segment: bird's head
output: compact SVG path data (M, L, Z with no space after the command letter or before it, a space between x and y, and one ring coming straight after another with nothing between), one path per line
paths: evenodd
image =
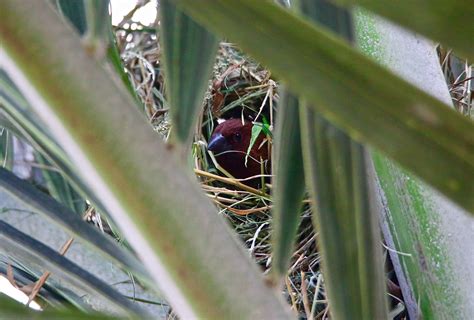
M236 178L245 178L258 175L262 173L262 166L267 173L270 167L269 162L269 156L270 154L265 134L261 131L249 151L249 147L252 136L252 132L253 124L249 121L243 121L239 119L229 119L219 124L215 129L210 139L207 149L213 152L219 165ZM247 184L252 184L252 181Z
M223 122L216 127L212 135L208 145L208 149L217 155L225 153L236 152L238 153L243 152L245 154L250 143L252 127L252 123L247 121L242 122L240 119L230 119Z

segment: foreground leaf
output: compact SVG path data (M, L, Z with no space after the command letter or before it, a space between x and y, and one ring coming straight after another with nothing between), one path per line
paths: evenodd
M313 216L320 237L323 268L331 309L331 313L334 319L384 319L387 315L383 275L383 265L381 257L380 239L377 216L371 209L368 185L366 179L366 155L361 145L350 140L347 135L307 108L302 108L303 147L305 164L305 173L317 207Z
M7 297L0 295L0 315L6 319L56 319L69 320L67 319L76 320L92 320L121 319L116 317L108 317L107 315L94 313L85 313L77 311L65 310L51 310L51 309L41 312L34 311L29 309L15 301Z
M359 5L414 31L423 34L432 39L440 42L452 48L459 54L474 62L474 40L472 42L474 26L474 6L472 0L452 0L448 1L438 0L424 1L426 0L406 0L402 1L384 0L336 0L336 2L347 5Z
M48 161L38 152L35 155L35 159L37 163L45 169L40 170L43 178L44 178L46 185L51 196L74 211L76 214L80 215L84 213L86 208L86 202L71 186L63 175L63 174L54 170L54 166Z
M53 165L57 169L66 177L68 182L76 192L80 194L83 198L87 197L100 212L107 214L101 202L90 190L84 183L83 180L76 171L77 170L63 150L51 136L51 133L45 128L44 124L33 111L31 107L11 81L4 71L0 70L0 106L2 107L0 114L0 120L3 126L7 128L18 137L26 141L35 148L48 163Z
M370 190L366 168L368 164L366 151L360 143L354 141L345 133L326 120L316 111L303 104L300 109L305 172L313 201L313 220L319 236L323 268L332 316L336 319L382 319L387 317L387 309L381 243L377 215L372 204L373 198L369 195L376 190ZM352 12L337 7L325 0L300 0L301 12L305 15L353 43L354 39Z
M74 26L81 35L82 35L87 31L87 27L86 12L83 0L69 1L71 0L56 0L56 4L58 8L68 19Z
M1 188L20 201L33 212L41 214L62 227L68 232L82 239L88 245L93 247L114 260L129 271L135 275L146 281L149 286L152 287L152 281L140 262L131 253L120 247L99 230L84 222L78 214L63 206L25 181L21 180L5 169L0 168L0 190Z
M50 271L56 276L69 282L71 286L76 286L85 290L93 296L103 299L114 305L115 308L122 311L125 315L134 316L146 316L145 312L135 304L127 299L107 284L50 248L18 230L3 221L0 221L0 249L7 254L19 259L38 266Z
M273 219L272 250L272 271L277 280L281 280L286 274L294 248L295 239L300 218L305 188L305 183L303 165L303 159L301 147L299 110L299 103L298 98L286 91L280 93L281 97L278 106L279 110L277 115L275 133L274 155L272 157L274 179L273 177L274 189L273 193L274 201L274 208L272 212Z
M215 60L218 46L218 39L212 34L177 7L173 0L162 0L160 4L160 38L163 48L165 75L173 127L172 133L180 143L191 145L190 139L196 125L198 115L202 107L204 95L207 88L213 64Z
M8 169L11 170L13 166L13 141L12 134L4 127L0 127L0 166Z
M473 307L471 291L474 283L470 275L474 270L474 259L465 252L473 252L472 242L466 240L472 237L472 219L466 212L379 153L372 151L372 157L380 186L377 193L380 203L380 214L385 243L392 250L387 250L392 262L403 297L405 307L410 319L468 319L473 312ZM433 48L432 42L380 19L362 12L359 16L359 43L364 52L385 64L392 70L429 93L451 105L451 99L446 82L440 69L439 58ZM407 56L411 60L407 64Z

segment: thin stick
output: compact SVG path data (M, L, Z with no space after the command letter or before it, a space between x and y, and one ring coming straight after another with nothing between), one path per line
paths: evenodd
M313 319L314 319L314 315L316 310L316 307L318 303L318 298L319 292L321 285L321 283L322 277L320 273L317 277L316 287L315 290L312 307L311 309L310 318Z
M236 186L244 190L249 192L266 198L268 199L271 197L266 193L246 185L234 179L224 177L220 176L204 171L198 169L194 169L194 171L197 175L210 178L232 185Z
M51 274L51 272L49 271L45 271L35 284L29 296L28 301L26 305L29 306L29 305L34 299ZM63 244L63 245L59 251L60 255L64 256L69 249L72 244L75 238L71 237ZM88 216L92 210L92 207L89 207L83 215L83 220L85 220Z
M310 319L311 312L311 308L310 308L308 296L306 283L305 278L305 274L302 270L301 273L301 288L303 304L307 319Z
M38 280L35 284L29 296L28 301L26 305L29 306L29 304L33 301L40 290L51 274L51 272L47 271L43 273L43 274ZM72 244L74 240L75 239L71 237L71 238L66 241L66 242L61 248L59 253L63 256L65 254Z
M294 297L295 294L294 293L291 287L291 285L288 277L285 277L285 282L291 302L292 306L291 307L292 310L297 310L296 301Z
M266 206L262 207L249 209L246 209L242 210L229 207L225 208L227 209L233 213L241 216L245 216L251 214L259 212L263 212L267 210L271 209L271 206Z

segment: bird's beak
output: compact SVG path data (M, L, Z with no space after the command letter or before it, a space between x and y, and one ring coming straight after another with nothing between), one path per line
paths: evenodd
M226 139L221 133L217 133L212 136L209 142L208 146L208 150L217 153L225 151L229 149L229 144L228 144Z

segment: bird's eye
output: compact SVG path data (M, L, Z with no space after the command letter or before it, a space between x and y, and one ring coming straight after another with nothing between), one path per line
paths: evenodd
M240 133L238 132L234 134L234 140L237 142L241 142L241 140L242 138Z

